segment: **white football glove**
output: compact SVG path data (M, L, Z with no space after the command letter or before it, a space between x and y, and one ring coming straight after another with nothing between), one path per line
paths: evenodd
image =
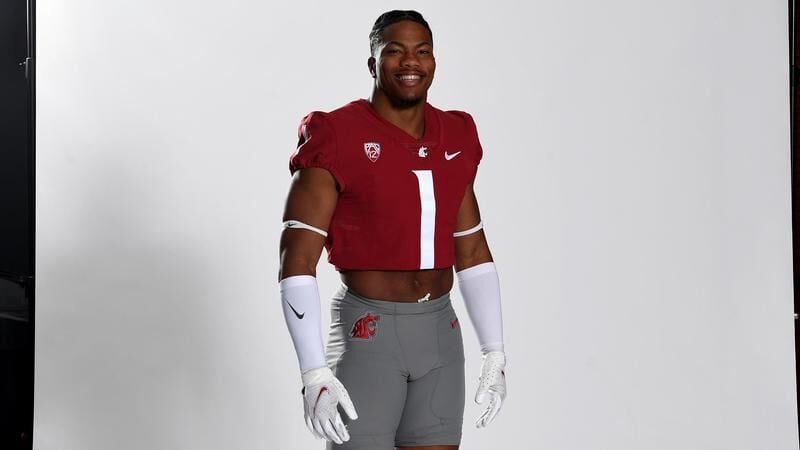
M345 388L328 367L322 367L309 370L302 374L304 405L304 413L306 425L315 437L332 441L339 445L349 440L350 436L337 409L337 405L340 404L350 419L354 421L358 417L353 404Z
M483 403L488 394L489 400L488 404L476 422L476 427L481 428L486 426L491 423L499 411L506 396L506 383L504 371L506 360L504 352L496 351L492 351L483 354L483 361L481 371L480 381L475 398L475 402L479 404Z

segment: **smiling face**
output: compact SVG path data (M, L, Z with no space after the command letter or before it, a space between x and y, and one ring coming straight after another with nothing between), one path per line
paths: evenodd
M432 82L436 66L431 36L425 27L416 22L408 20L402 20L385 28L382 34L382 40L380 44L375 50L375 55L368 60L368 66L375 81L376 90L382 92L392 104L398 107L409 107L425 101L427 97L427 92Z

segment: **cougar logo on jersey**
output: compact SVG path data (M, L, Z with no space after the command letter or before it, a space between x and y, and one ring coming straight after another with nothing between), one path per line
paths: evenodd
M357 339L363 339L367 340L376 334L377 326L377 322L381 317L370 312L367 312L358 318L355 322L350 332L350 336Z
M379 143L372 142L364 143L364 150L366 155L371 162L376 162L380 156L381 151Z

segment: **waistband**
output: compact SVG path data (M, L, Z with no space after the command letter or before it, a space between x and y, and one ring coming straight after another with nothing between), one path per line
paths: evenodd
M357 293L344 284L342 284L333 297L333 301L350 302L362 305L367 308L374 309L386 314L410 315L411 314L425 314L440 311L451 307L451 301L449 292L439 297L431 299L425 302L403 302L375 299L365 297Z

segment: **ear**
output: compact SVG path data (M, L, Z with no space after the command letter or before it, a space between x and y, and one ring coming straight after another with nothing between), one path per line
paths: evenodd
M372 78L376 78L376 67L375 69L376 64L376 60L373 56L369 57L367 62L369 71L372 77Z

